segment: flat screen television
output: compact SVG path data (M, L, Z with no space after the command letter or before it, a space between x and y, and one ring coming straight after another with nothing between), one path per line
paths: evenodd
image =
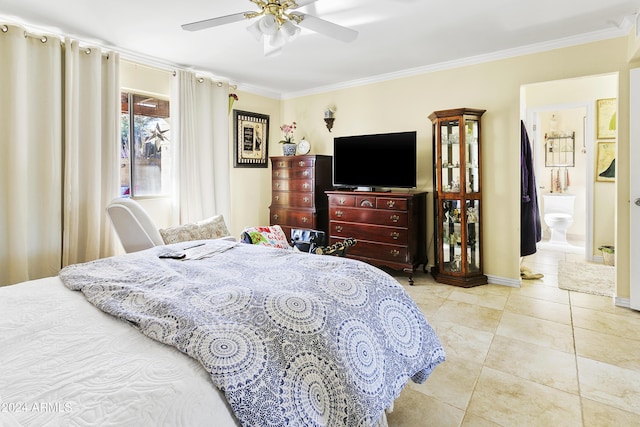
M333 165L333 182L335 187L345 187L363 191L384 190L395 188L416 188L416 170L417 154L416 131L338 137L334 138Z

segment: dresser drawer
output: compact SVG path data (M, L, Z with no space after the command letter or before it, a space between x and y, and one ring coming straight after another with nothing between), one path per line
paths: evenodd
M328 200L329 198L329 206L344 206L351 207L355 206L355 196L347 195L329 195Z
M296 168L292 169L292 178L297 179L312 179L314 176L314 172L313 168Z
M306 192L300 192L272 191L272 205L296 207L311 208L315 207L314 206L314 199L313 195Z
M376 209L395 210L406 211L408 208L407 200L405 199L389 197L376 197Z
M404 246L400 246L363 241L357 241L356 245L349 247L347 252L349 256L362 257L378 260L400 263L411 263L408 247Z
M375 208L376 206L376 196L358 195L360 196L356 196L355 205L356 207L371 208Z
M335 221L331 221L329 231L330 235L342 238L354 237L358 242L363 241L386 243L397 245L407 245L409 241L408 230L407 228L392 227L352 223Z
M296 158L292 160L292 167L295 169L302 169L313 168L315 164L315 159L313 158Z
M270 225L279 224L285 224L297 228L314 228L316 224L316 213L311 210L299 210L288 208L284 208L270 207Z
M292 166L293 160L291 159L284 159L280 158L282 159L273 160L272 163L272 168L275 169L285 169L283 168L290 169Z
M272 182L272 191L292 191L313 192L314 188L314 184L313 179L293 179L287 180L273 179Z
M316 214L310 210L299 210L283 208L270 208L270 225L278 224L281 225L287 225L294 228L308 228L312 229L315 228L317 223L316 218Z
M294 169L272 169L272 179L312 179L314 176L314 172L313 168L305 168L301 169L298 168Z
M346 208L330 206L329 211L329 217L331 221L338 221L362 223L398 227L407 227L408 223L408 213L399 211L389 211L373 209Z
M286 169L273 169L272 172L272 179L288 179L292 177L293 173L292 169L288 168Z

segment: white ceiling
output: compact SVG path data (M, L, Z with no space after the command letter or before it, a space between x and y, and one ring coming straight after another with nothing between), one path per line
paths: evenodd
M287 97L420 72L486 59L558 47L628 34L640 9L640 0L460 0L456 1L414 0L320 0L298 10L359 31L359 37L352 43L344 43L304 29L299 38L285 46L283 54L265 58L262 45L246 30L250 21L242 21L195 32L184 31L180 24L257 9L249 0L116 0L100 1L74 0L3 0L0 6L0 22L19 23L31 28L76 37L85 42L118 49L126 57L148 58L153 62L193 69L232 81L242 89L277 97Z

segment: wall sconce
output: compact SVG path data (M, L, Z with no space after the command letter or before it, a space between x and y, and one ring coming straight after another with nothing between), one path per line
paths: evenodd
M334 116L335 112L333 108L328 108L324 113L324 120L326 124L327 129L331 132L335 118Z

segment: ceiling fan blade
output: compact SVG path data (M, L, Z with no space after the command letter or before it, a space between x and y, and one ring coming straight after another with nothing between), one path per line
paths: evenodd
M300 26L338 40L345 42L353 42L357 37L359 33L355 30L332 23L314 16L298 12L292 12L292 15L297 15L302 17L302 20L299 24Z
M204 29L218 26L239 21L246 19L245 14L250 12L242 12L234 14L194 22L182 25L181 27L185 30L190 31L196 31Z

